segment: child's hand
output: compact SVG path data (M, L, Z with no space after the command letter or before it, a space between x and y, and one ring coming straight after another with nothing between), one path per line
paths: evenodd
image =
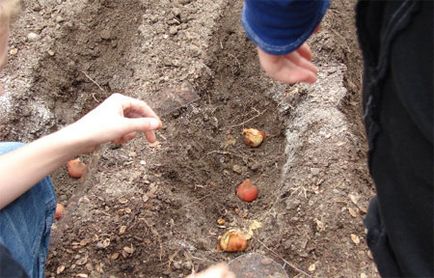
M188 276L187 278L236 278L235 274L229 270L228 266L225 264L220 264L209 267L208 269L196 274L195 273Z
M66 128L69 135L79 141L83 148L80 152L89 152L95 149L99 145L107 142L124 143L134 138L137 132L143 132L149 142L154 142L156 139L154 131L162 126L160 119L150 107L143 101L119 94L113 94L97 107L75 123Z
M300 48L286 55L272 55L258 48L258 55L262 67L268 76L278 81L291 84L300 82L309 83L314 83L317 79L318 68L311 62L312 57L312 53L308 45L305 42Z

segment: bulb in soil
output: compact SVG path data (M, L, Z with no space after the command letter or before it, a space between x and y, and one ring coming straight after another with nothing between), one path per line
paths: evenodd
M245 144L253 148L259 147L262 143L263 141L266 137L266 133L263 131L257 129L251 128L245 128L247 129L243 129L242 133L243 137L243 140Z
M86 172L87 171L87 167L83 162L82 163L78 157L77 159L71 160L67 162L67 169L69 176L75 178L79 178L83 176Z
M58 221L63 218L64 210L64 206L62 204L58 203L56 206L55 213L55 219Z
M222 235L219 241L219 245L221 249L222 250L226 252L238 252L246 250L248 243L246 235L242 232L237 230L229 230Z
M243 181L237 186L236 193L236 194L240 200L247 202L251 202L257 199L258 195L258 188L252 183L250 179L246 179Z

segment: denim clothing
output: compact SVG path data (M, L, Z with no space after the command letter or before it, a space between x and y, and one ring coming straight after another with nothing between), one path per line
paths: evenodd
M55 192L50 178L46 177L17 199L6 207L0 210L0 245L2 245L9 251L10 255L25 271L29 277L45 277L45 266L48 250L48 246L51 227L53 220L56 204ZM24 144L18 143L0 143L0 154L6 153L22 146ZM10 269L0 269L0 278L17 277L20 270L17 268L12 274ZM2 248L0 248L0 259L9 257L7 252L1 252Z
M247 36L259 47L267 53L278 55L287 54L299 48L311 35L319 25L329 5L329 0L313 0L309 1L303 0L245 0L242 15L242 23Z

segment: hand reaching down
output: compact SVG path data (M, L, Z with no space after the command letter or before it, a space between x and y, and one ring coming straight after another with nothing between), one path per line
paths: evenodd
M123 143L127 142L135 137L137 132L143 132L149 142L153 143L156 139L154 131L162 126L160 119L150 107L143 101L119 94L113 94L97 107L75 123L67 127L76 139L84 143L84 148L83 152L89 152L101 144L108 142Z
M311 62L312 58L312 53L310 47L305 43L296 50L286 55L274 55L266 52L259 48L257 48L261 66L268 76L278 81L291 84L300 82L307 83L314 83L317 79L318 68Z

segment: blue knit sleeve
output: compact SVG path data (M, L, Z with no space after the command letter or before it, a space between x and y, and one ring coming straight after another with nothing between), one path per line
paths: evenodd
M289 53L300 47L310 36L321 21L329 5L329 0L245 0L242 15L242 23L247 36L259 47L263 50L271 54L280 55Z

